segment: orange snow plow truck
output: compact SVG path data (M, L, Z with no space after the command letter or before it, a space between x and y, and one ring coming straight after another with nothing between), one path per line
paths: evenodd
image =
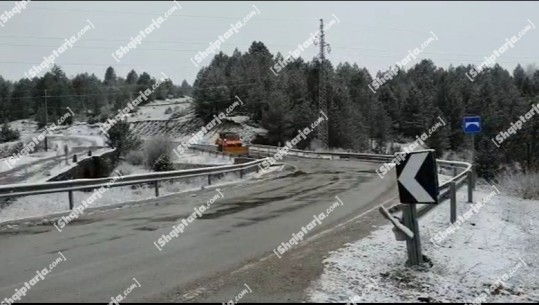
M239 135L237 133L229 132L220 132L218 138L215 143L218 147L218 151L230 153L231 154L244 155L248 153L248 149L245 145L244 147Z

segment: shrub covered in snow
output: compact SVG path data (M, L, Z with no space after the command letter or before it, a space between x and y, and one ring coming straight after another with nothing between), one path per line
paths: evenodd
M141 145L141 141L137 135L131 130L128 122L124 121L119 121L111 127L108 131L108 137L107 144L112 148L116 148L118 156L124 155L132 150L138 149Z
M157 172L170 171L174 170L174 168L173 163L172 163L168 154L162 154L152 167L152 170Z
M156 163L160 157L164 155L169 156L169 154L172 150L173 146L169 139L163 136L156 136L150 140L145 143L144 154L145 164L147 168L153 168Z
M7 158L19 152L24 146L22 142L16 142L12 143L8 143L1 145L0 146L0 159L5 158Z
M0 143L10 142L14 141L19 140L20 136L20 135L19 131L11 129L7 123L5 123L0 130Z
M521 171L517 171L511 172L508 171L500 175L496 178L498 186L506 192L511 195L523 198L524 199L539 199L539 173L535 172L529 172L525 173Z

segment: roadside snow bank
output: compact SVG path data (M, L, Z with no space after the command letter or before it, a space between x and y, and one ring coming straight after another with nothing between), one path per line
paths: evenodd
M485 198L490 198L477 212L466 220L436 246L430 241L438 232L445 231L449 226L449 202L445 202L419 220L423 254L429 257L433 264L432 268L425 267L411 269L403 267L406 260L406 243L395 240L390 225L385 225L367 237L330 254L324 261L325 268L321 277L306 291L310 302L421 302L472 302L484 292L482 302L539 302L539 278L537 274L539 254L539 241L537 224L539 223L539 202L519 199L502 195L491 196L492 188L484 185L475 192L475 203ZM462 215L474 205L466 203L466 187L458 195L458 215ZM505 283L500 286L494 283L500 280ZM486 294L491 286L494 292Z

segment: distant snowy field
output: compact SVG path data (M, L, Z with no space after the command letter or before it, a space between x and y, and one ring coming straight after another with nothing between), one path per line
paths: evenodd
M310 301L315 302L450 302L471 302L503 276L505 286L486 296L485 302L539 302L539 278L537 273L539 257L539 201L522 200L501 194L493 197L475 214L466 221L452 234L441 242L437 248L430 240L436 233L449 227L449 205L447 201L419 220L423 254L428 256L434 264L432 268L411 270L403 267L407 258L405 241L395 241L390 225L384 225L368 237L347 245L342 249L332 252L324 261L325 269L320 279L314 282L307 292ZM463 214L470 209L471 204L466 203L466 187L458 195L458 216ZM488 186L479 187L474 195L475 203L486 197L493 190Z
M97 124L91 125L84 122L76 121L72 125L66 126L59 126L53 130L51 134L46 134L53 139L52 140L51 146L60 142L59 144L64 144L60 138L61 137L65 137L68 145L73 146L89 146L93 145L98 146L105 146L105 138L102 134ZM21 139L25 142L31 141L33 137L38 135L44 131L44 129L37 131L37 123L33 120L24 119L10 122L9 124L11 128L18 130L21 134Z
M188 97L181 98L162 100L156 100L149 103L145 105L139 107L138 111L131 114L128 118L128 122L133 122L151 120L167 120L171 119L174 114L177 113L182 117L191 112L192 98Z

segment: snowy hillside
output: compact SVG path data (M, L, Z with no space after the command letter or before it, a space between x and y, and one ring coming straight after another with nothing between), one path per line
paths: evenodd
M204 126L203 122L195 116L193 99L189 97L172 99L154 101L139 108L137 112L133 113L128 119L136 133L144 139L148 139L155 136L163 135L168 137L175 142L186 142ZM199 144L214 144L218 136L219 132L226 131L236 132L240 135L244 142L248 143L258 135L262 135L266 133L265 129L254 126L248 116L230 116L223 120L222 124L218 125L207 133Z
M153 101L145 105L139 107L137 111L132 114L128 119L129 122L134 122L158 120L166 120L181 119L187 114L191 114L192 98L188 97L174 99L158 100ZM190 119L190 116L185 117Z

